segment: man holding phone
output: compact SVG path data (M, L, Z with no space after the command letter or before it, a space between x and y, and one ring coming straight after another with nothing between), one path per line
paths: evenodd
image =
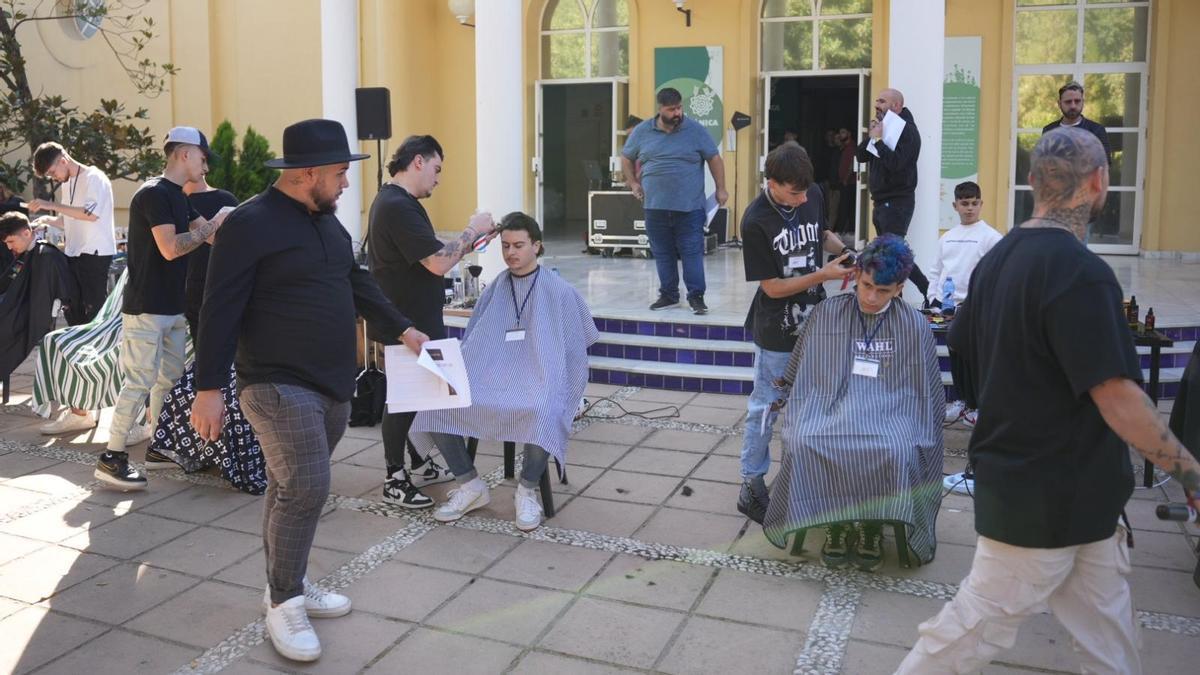
M773 383L782 376L802 324L815 305L826 297L823 283L843 277L850 272L843 264L853 264L851 250L828 228L821 189L813 180L813 166L805 149L794 142L786 142L768 154L765 164L766 188L747 208L741 221L746 279L759 285L745 322L746 329L753 334L756 347L754 388L749 399L741 461L742 487L737 504L738 510L761 524L769 500L764 479L771 462L768 447L776 415L768 409L777 396ZM822 267L822 251L840 255Z

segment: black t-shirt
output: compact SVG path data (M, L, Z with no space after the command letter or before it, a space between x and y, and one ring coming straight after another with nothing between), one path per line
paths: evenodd
M176 234L187 232L191 221L199 217L189 203L180 186L161 176L146 181L131 199L127 244L128 276L121 311L126 314L182 315L186 311L185 290L187 271L187 256L168 261L161 255L152 233L152 228L164 224L174 224Z
M981 535L1013 545L1036 548L1059 548L1102 540L1112 535L1119 515L1134 487L1127 446L1105 423L1088 392L1092 387L1118 376L1141 382L1141 370L1122 309L1122 291L1110 267L1063 228L1017 228L1004 237L980 262L972 275L967 301L957 313L950 332L950 346L963 357L977 384L979 416L969 444L969 457L975 468L975 527Z
M747 208L742 217L743 256L746 280L754 282L775 278L788 278L812 273L822 266L821 244L828 226L825 219L822 192L815 182L808 189L806 202L790 213L774 205L763 191ZM818 284L806 291L784 298L771 298L758 287L746 320L746 328L753 333L755 344L766 350L789 353L794 346L800 326L814 305L825 298L824 285Z
M193 321L198 320L200 309L202 305L207 268L211 247L207 242L187 256L186 297L186 316ZM237 197L226 190L215 189L211 191L189 194L188 199L193 209L206 219L212 219L220 209L226 206L238 206Z
M442 277L431 272L419 261L443 249L443 243L437 239L432 223L422 205L402 187L388 183L383 185L373 202L369 215L368 248L370 270L383 291L396 306L419 330L437 340L445 337L443 313L445 284Z

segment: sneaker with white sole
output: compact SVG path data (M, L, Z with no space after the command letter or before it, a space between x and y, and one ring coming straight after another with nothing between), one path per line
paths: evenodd
M94 474L95 478L113 487L125 491L146 489L147 479L142 473L129 464L127 453L107 451L98 458Z
M305 578L304 583L304 606L308 616L312 618L336 618L348 614L352 608L351 600L346 596L323 589L310 583ZM264 590L263 608L265 612L271 608L270 591L269 587Z
M149 440L152 434L152 429L150 425L145 424L143 425L137 425L130 429L125 438L125 446L127 447L139 444Z
M438 463L434 458L430 457L423 463L418 466L414 466L409 472L410 480L413 486L419 488L431 485L450 481L454 479L454 474L447 468Z
M967 410L965 403L960 400L950 402L946 404L944 422L949 425L959 420Z
M964 412L962 419L963 424L969 428L973 428L976 426L978 418L978 410L969 409Z
M486 484L481 480L477 478L450 491L447 502L438 507L433 514L433 518L440 522L452 522L459 519L471 511L490 504L490 495Z
M268 635L272 644L278 653L288 659L304 662L316 661L321 655L321 647L319 639L309 620L306 610L306 598L302 594L273 607L268 604L265 621Z
M412 484L406 471L400 470L399 472L389 475L385 481L383 492L383 498L385 502L408 509L419 509L428 508L434 506L434 500L421 492L417 487Z
M68 408L63 411L58 418L39 427L40 433L44 435L53 435L76 431L82 431L94 428L97 424L96 416L91 410L82 415L78 415Z
M519 530L527 532L538 528L542 523L544 514L537 490L518 485L514 496L515 514L515 524Z

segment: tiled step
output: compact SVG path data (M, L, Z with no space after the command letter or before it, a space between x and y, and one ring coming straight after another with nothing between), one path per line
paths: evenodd
M743 327L662 322L649 322L599 317L596 322L601 329L599 341L588 350L591 382L665 389L719 393L749 394L753 386L753 361L755 346L746 340ZM1175 346L1162 349L1158 398L1175 398L1184 368L1191 355L1199 329L1192 327L1167 328L1174 334ZM947 388L947 397L954 397L947 348L940 343L937 349L942 382ZM460 336L467 323L467 318L447 316L446 322L451 334ZM1149 380L1150 348L1141 346L1138 351L1145 381Z

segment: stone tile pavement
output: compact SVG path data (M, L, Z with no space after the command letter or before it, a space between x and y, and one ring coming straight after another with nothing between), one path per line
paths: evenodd
M425 672L434 673L890 673L915 639L916 624L934 614L969 568L974 539L970 498L947 496L938 520L939 548L935 562L913 570L898 568L892 547L880 573L830 572L813 559L822 539L814 532L801 559L775 548L734 507L744 397L589 386L589 396L612 396L593 411L607 416L676 406L678 418L649 420L636 417L579 422L570 446L569 484L553 484L559 514L534 533L522 534L512 526L512 481L502 480L499 443L481 443L480 469L495 487L491 506L451 526L380 502L382 444L378 428L351 428L334 453L334 490L317 536L308 576L353 598L355 609L347 618L314 622L326 649L318 663L303 666L281 660L265 641L260 612L263 583L259 499L230 490L216 476L157 471L147 492L126 494L101 489L91 476L93 458L102 448L106 427L73 437L41 438L25 403L31 384L25 369L13 377L14 397L0 417L0 673L121 673ZM1136 492L1129 511L1138 535L1131 584L1142 625L1146 673L1187 672L1200 644L1200 591L1191 582L1195 533L1153 518L1153 505L1179 496L1177 486ZM1049 614L1027 621L1016 644L987 673L1077 673L1069 637ZM967 433L956 427L947 432L947 471L962 467Z

